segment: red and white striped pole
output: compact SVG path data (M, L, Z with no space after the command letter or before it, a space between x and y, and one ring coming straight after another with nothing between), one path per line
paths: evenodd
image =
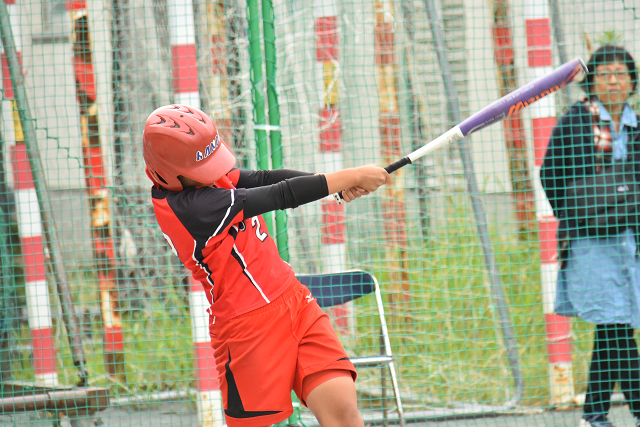
M26 295L33 356L33 368L36 381L49 386L57 385L58 381L56 369L56 351L51 316L49 295L45 272L45 256L42 233L42 225L39 205L32 174L23 133L17 110L6 58L3 52L2 58L3 78L3 116L9 116L5 121L7 129L14 130L5 134L9 147L12 166L17 215L24 265ZM20 8L13 0L6 1L19 60L21 60Z
M192 0L169 0L168 5L168 13L170 40L172 55L173 84L174 100L175 104L185 104L200 109L200 99L198 83L198 73L196 57L195 29Z
M118 292L115 254L111 229L112 220L110 204L110 192L105 172L99 124L96 83L90 34L89 14L85 0L71 0L66 3L71 15L74 53L73 60L82 139L83 164L89 202L95 265L98 278L101 311L104 333L104 359L108 375L121 382L126 384L124 348L124 336Z
M192 335L194 342L196 376L198 397L197 402L199 426L204 427L218 427L224 425L222 398L219 386L215 360L208 333L209 316L207 310L210 306L202 285L190 276L189 296L192 325ZM200 109L200 96L198 86L198 76L196 58L195 29L192 0L168 0L168 6L170 41L172 52L174 103L188 105Z
M338 103L339 99L338 85L340 69L338 57L338 45L339 35L336 2L316 0L315 5L316 75L321 103L319 114L320 120L318 163L321 165L323 172L330 173L344 168L343 162L341 116ZM332 196L321 200L322 218L322 227L321 248L323 273L336 273L346 270L346 222L345 205L336 203ZM329 309L336 331L348 337L355 337L355 322L352 302Z
M31 334L33 357L33 368L36 381L51 385L57 385L56 358L56 351L52 326L49 296L45 273L45 259L40 212L36 193L26 148L18 122L14 131L16 139L15 144L10 146L11 158L13 171L19 232L23 257L28 314L28 321Z
M571 406L574 395L571 356L571 328L570 319L553 313L559 265L557 246L557 236L558 221L555 217L540 183L540 170L552 130L556 122L555 96L547 96L528 108L532 123L535 160L535 178L534 185L540 244L541 274L549 367L551 405L559 408ZM549 6L547 0L526 0L525 5L525 19L527 54L527 76L529 81L544 75L552 70L552 45Z
M395 7L392 0L374 0L375 25L374 32L374 50L379 106L379 129L382 160L383 164L390 164L402 156L402 149L400 115L398 96L398 68L395 53ZM382 190L382 216L384 223L387 252L387 261L390 271L392 291L389 296L393 311L398 312L397 303L401 304L400 309L405 315L405 321L412 322L409 306L410 296L407 229L405 205L404 169L399 169L393 174L392 183Z
M210 306L201 283L196 281L191 276L190 281L189 297L192 326L192 334L194 345L196 377L198 398L197 403L199 427L219 427L224 425L222 397L219 387L218 376L213 350L210 343L209 328L209 316L207 311Z
M202 106L205 113L210 107L218 131L222 139L226 142L231 142L232 138L231 119L231 111L229 99L230 83L228 73L228 54L227 47L229 39L227 33L227 19L225 15L228 6L224 0L215 0L208 3L207 7L208 21L208 34L211 45L211 72L209 82L210 106Z

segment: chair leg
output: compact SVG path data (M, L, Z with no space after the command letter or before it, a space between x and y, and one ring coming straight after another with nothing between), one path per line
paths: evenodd
M404 413L403 410L402 405L399 388L396 374L395 367L393 361L388 365L391 376L391 378L397 405L399 418L401 427L405 427Z
M388 336L388 332L380 290L378 285L374 277L375 285L374 290L380 318L381 332L381 352L386 355L392 356L392 352L390 342ZM401 427L405 427L404 413L403 411L399 388L394 364L392 361L389 365L388 364L397 407Z
M387 377L384 366L380 366L381 376L381 403L383 415L383 426L388 427L388 412L386 398L386 382ZM381 327L380 336L380 355L386 355L384 338L382 329Z

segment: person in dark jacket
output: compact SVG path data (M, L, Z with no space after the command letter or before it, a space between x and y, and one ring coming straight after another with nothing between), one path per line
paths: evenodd
M589 71L581 84L587 96L575 104L563 116L553 131L541 170L541 182L556 217L560 220L558 238L561 267L558 274L555 307L555 313L566 316L576 316L595 325L594 344L581 426L612 427L607 418L614 386L617 381L636 420L636 425L640 427L640 360L637 343L634 339L634 328L640 327L640 262L636 252L636 228L632 219L620 230L603 235L595 234L585 225L585 219L576 217L568 207L566 189L577 179L610 172L609 165L630 161L638 178L640 169L640 130L637 117L627 101L637 88L638 78L634 60L624 48L605 44L593 54L587 64Z

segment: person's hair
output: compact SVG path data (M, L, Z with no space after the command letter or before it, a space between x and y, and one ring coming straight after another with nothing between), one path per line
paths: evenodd
M593 87L596 70L596 66L604 64L621 63L627 67L632 84L632 92L636 90L638 82L638 77L635 63L633 58L629 52L623 47L611 45L603 45L592 54L587 64L588 72L586 76L580 83L581 88L588 94L593 94Z

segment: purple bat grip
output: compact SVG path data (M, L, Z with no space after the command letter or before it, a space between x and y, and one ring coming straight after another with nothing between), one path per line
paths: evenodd
M552 72L506 95L478 112L462 122L459 127L463 135L465 136L510 116L538 100L546 96L556 92L569 83L582 71L586 73L588 69L581 58L575 58L552 71Z

